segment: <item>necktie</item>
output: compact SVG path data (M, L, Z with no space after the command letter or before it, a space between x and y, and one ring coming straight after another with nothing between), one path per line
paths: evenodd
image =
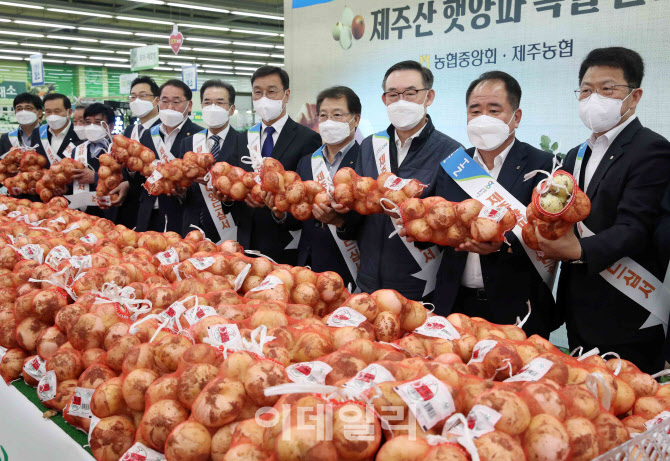
M220 143L221 139L218 135L214 135L210 138L213 142L213 144L211 149L211 153L216 160L220 151Z
M145 129L143 125L143 124L140 123L138 126L138 139L141 138L143 133Z
M263 144L261 152L262 157L271 157L272 152L274 147L274 143L272 135L276 130L271 126L267 126L265 130L266 138Z

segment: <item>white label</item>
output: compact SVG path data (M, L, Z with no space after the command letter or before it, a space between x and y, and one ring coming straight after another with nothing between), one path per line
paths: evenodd
M21 216L22 213L20 211L16 210L9 213L8 213L7 217L11 218L15 218L16 217ZM15 194L13 195L17 195L19 194ZM13 187L12 189L14 189Z
M28 244L21 247L18 251L23 258L27 260L33 260L41 264L43 262L43 258L44 250L39 245L35 244Z
M503 381L506 382L511 382L526 381L535 382L542 378L549 370L553 365L552 361L542 358L535 358L520 370L519 373Z
M93 244L97 243L98 239L93 233L90 233L80 238L80 242L81 241L85 243L93 245Z
M1 346L0 347L0 362L2 359L6 354L8 349Z
M185 306L181 302L177 301L172 304L162 312L159 315L159 322L166 323L166 327L172 331L176 333L181 329L179 323L179 318L186 310Z
M251 264L247 264L244 268L238 275L235 280L234 287L234 291L238 291L241 289L244 282L247 276L251 269Z
M430 429L453 413L455 409L453 398L445 384L431 374L429 374L417 380L406 383L393 388L408 406L416 418L417 421L425 432Z
M432 316L427 318L426 322L420 327L414 330L415 333L431 337L435 337L447 340L456 340L462 338L456 329L445 317L439 316Z
M163 252L156 254L156 257L162 265L166 265L173 264L179 262L179 258L177 252L173 247Z
M336 327L358 327L362 322L366 321L366 317L357 311L349 307L344 306L337 309L331 314L326 323L327 326Z
M235 324L218 324L207 327L209 339L210 337L215 347L225 346L226 349L236 351L243 349L243 345L242 338L237 325Z
M384 187L391 190L398 191L407 185L411 180L409 179L403 179L398 177L394 175L390 175L384 183Z
M38 396L41 402L47 401L52 399L56 396L57 384L56 371L52 370L45 373L43 377L39 382L37 388Z
M156 169L154 169L153 173L147 178L146 182L152 185L158 181L159 179L163 178L162 174Z
M654 426L660 424L666 420L670 418L670 411L663 411L654 418L651 419L644 423L645 428L648 430L652 428Z
M215 258L211 257L203 257L201 258L191 258L187 261L190 261L196 269L201 271L206 269L213 265L216 261Z
M502 207L492 208L485 205L480 211L478 217L483 218L489 219L497 223L501 221L509 209Z
M30 376L35 379L39 381L43 378L46 372L46 361L39 356L35 356L34 358L24 364L23 370Z
M79 269L86 269L92 267L92 259L91 255L85 255L81 256L75 256L70 258L69 261L72 267Z
M66 220L61 216L60 216L57 218L49 221L50 224L55 224L59 223L66 224Z
M120 461L165 461L166 459L164 455L152 449L147 447L139 442L137 442L121 457Z
M95 390L87 388L77 387L73 396L72 397L68 411L69 415L91 419L93 415L90 408L90 404L92 396Z
M69 233L69 232L80 228L80 225L76 222L69 227L62 231L62 233Z
M188 321L189 325L193 325L197 323L203 319L210 316L217 315L216 311L213 307L209 306L198 306L188 309L184 314L184 318Z
M326 362L317 361L311 362L303 362L291 365L285 369L290 380L295 383L320 384L325 384L325 378L332 369Z
M111 206L111 197L109 196L99 196L95 198L99 206Z
M395 377L387 369L380 365L372 363L362 370L358 372L356 376L344 384L344 387L358 396L366 390L376 384L384 382L395 381Z
M57 270L59 265L61 261L70 259L71 257L68 249L61 245L59 245L51 249L45 260L52 269Z
M276 276L268 275L258 286L250 290L249 293L255 292L272 289L277 286L284 283Z
M495 430L495 426L502 416L500 413L484 405L475 405L468 414L467 419L467 424L474 439L476 439ZM460 420L456 420L452 426L448 428L445 428L446 432L458 436L464 436L465 432L463 424Z
M484 359L488 352L489 352L497 345L497 341L493 340L482 340L477 343L473 349L472 357L468 364L475 363L481 363Z
M88 444L90 445L91 436L93 432L93 431L100 421L101 419L93 415L91 419L90 420L88 435Z
M21 188L16 187L12 187L8 190L10 190L11 195L19 195L23 192Z
M7 205L3 204L0 204L0 212L5 211L8 209Z

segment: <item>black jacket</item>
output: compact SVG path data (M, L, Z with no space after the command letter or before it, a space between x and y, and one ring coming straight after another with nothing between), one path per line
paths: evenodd
M167 231L182 232L184 207L179 198L163 195L156 197L150 195L143 188L136 193L139 193L139 207L136 226L136 231L141 232L149 230L158 231L163 231L165 227L165 215L168 219L167 226ZM184 139L202 130L203 128L187 119L177 135L171 149L171 153L177 158L179 158L181 143ZM140 140L141 144L155 152L156 150L150 131L146 130L143 134ZM155 222L151 229L151 216L156 199L158 199L159 206L158 210L161 217L159 222ZM140 175L136 175L138 181L144 182L147 179Z
M11 130L11 131L7 133L3 133L0 137L0 156L2 156L10 150L13 146L9 137L9 134L15 130ZM21 131L22 129L19 125L18 130L20 131L18 132L19 146L23 143ZM26 133L30 139L31 135L32 137L32 133ZM39 128L39 123L36 128ZM26 147L32 147L32 143L31 146Z
M256 250L280 263L295 265L297 258L297 249L285 250L292 242L293 236L273 219L272 211L267 208L251 208L241 201L232 206L235 221L238 225L238 241L246 249ZM299 124L289 117L279 135L271 156L281 162L286 170L295 171L299 161L303 156L310 155L317 150L321 143L320 135L309 128ZM241 167L247 171L252 171L252 166L241 162L241 157L236 157L235 166ZM249 155L248 151L244 151L241 156Z
M661 203L661 214L657 224L654 238L657 252L658 252L658 263L661 270L660 274L664 277L663 268L667 270L670 259L670 187L667 187ZM670 332L666 335L665 352L665 360L670 362Z
M39 154L47 158L47 170L51 165L40 139L40 130L46 130L49 142L51 142L52 136L51 132L49 129L48 125L42 125L34 130L31 136L31 145L36 146L35 151ZM64 139L59 148L56 154L60 159L63 159L63 153L71 142L75 147L85 141L79 139L74 130L74 124L70 120L68 129Z
M591 213L583 222L596 235L580 239L586 264L562 264L557 302L566 311L568 332L572 331L593 345L624 344L662 340L663 330L660 325L640 330L649 316L649 312L608 283L598 274L626 255L631 258L662 280L664 276L658 262L653 236L660 209L660 202L670 178L670 143L660 135L646 128L636 119L631 122L614 140L596 170L586 192L591 201ZM565 170L573 172L578 148L574 148L566 155Z
M189 225L194 224L199 227L205 232L206 236L214 242L218 242L220 237L208 209L199 184L195 182L188 190L184 202L184 219L182 232L182 236L193 230ZM221 145L220 150L215 158L215 162L226 162L230 163L241 155L246 155L246 136L242 133L235 130L231 127ZM182 159L185 153L193 150L193 135L184 139L181 144L179 157Z
M390 218L384 214L377 214L362 216L353 211L346 215L346 225L337 233L341 239L357 239L361 256L357 284L362 291L371 292L384 288L394 289L410 299L419 300L424 298L425 281L412 276L421 269L401 240L397 235L389 239L389 235L395 230ZM438 163L461 146L458 142L435 129L430 118L420 135L413 140L406 158L398 168L392 168L392 172L399 177L405 179L414 178L429 186L424 190L422 197L435 196L437 171L441 169ZM375 178L379 176L373 151L372 136L368 136L362 143L355 170L359 175ZM391 165L397 164L397 153L395 143L395 131L392 125L387 128L390 139Z
M543 281L514 233L508 232L506 237L511 246L504 244L499 251L485 256L480 256L480 261L484 286L492 308L475 314L494 323L503 324L514 324L517 317L523 318L528 310L526 302L530 300L532 307L532 314L523 329L530 335L536 333L548 337L549 333L560 326L564 319L557 313L551 290ZM524 181L524 174L534 170L551 171L553 156L516 139L507 156L497 179L500 184L525 206L530 202L534 186L546 176L537 174L532 180ZM441 265L437 275L435 294L433 302L439 315L446 316L459 308L453 304L459 290L468 255L468 252L457 252L451 247L445 247ZM436 194L450 201L459 202L471 198L441 167L438 173ZM474 155L475 149L471 148L466 151L470 157ZM495 205L485 201L484 205Z

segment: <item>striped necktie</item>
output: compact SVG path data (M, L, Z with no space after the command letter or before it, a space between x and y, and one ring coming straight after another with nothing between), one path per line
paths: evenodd
M218 135L214 135L209 138L213 141L212 149L211 147L211 153L216 160L220 151L220 143L221 139Z

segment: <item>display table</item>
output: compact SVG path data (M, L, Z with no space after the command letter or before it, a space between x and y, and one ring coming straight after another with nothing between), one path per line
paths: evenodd
M43 418L43 413L48 410L39 400L35 389L29 386L21 379L8 386L0 380L0 461L29 461L40 460L61 461L90 461L94 460L88 448L82 448L88 443L86 434L66 423L62 416L58 414L49 419Z

